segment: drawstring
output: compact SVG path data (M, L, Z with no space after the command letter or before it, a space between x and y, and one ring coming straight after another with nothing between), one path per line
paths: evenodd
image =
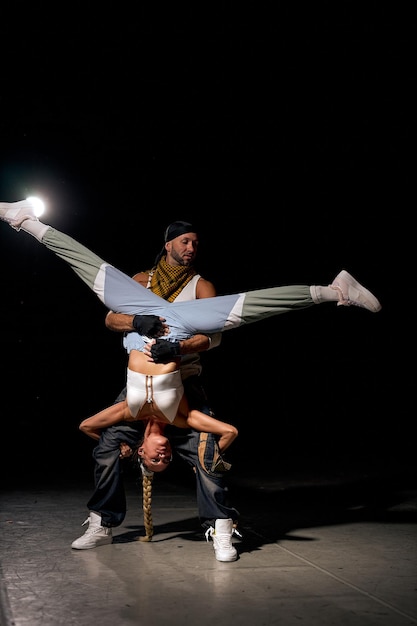
M146 381L145 383L147 395L147 400L146 398L147 403L151 404L153 401L153 376L151 375L146 375Z

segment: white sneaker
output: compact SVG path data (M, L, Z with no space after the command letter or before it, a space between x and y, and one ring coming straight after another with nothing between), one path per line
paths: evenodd
M338 306L350 306L352 305L361 307L375 313L381 310L381 305L375 296L358 282L346 271L343 270L337 276L329 287L337 291L339 299Z
M215 528L211 527L204 533L208 542L210 536L213 540L213 544L216 560L224 562L231 562L237 560L238 555L236 550L232 544L232 536L235 534L241 537L240 533L233 527L233 520L229 518L230 519L217 519L215 522Z
M19 230L23 222L28 219L38 221L38 219L35 214L35 210L36 206L35 203L29 200L17 201L19 202L10 203L0 202L0 219L6 222L16 230Z
M82 525L89 524L88 528L83 535L74 541L71 545L71 548L81 550L94 548L102 545L111 544L113 539L112 536L112 530L113 529L101 526L101 516L96 513L91 511L89 516Z

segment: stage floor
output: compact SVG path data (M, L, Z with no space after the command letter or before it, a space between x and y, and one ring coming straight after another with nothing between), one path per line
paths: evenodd
M350 475L334 471L326 475L291 475L276 481L250 474L231 480L231 495L241 514L240 527L244 539L235 541L240 558L231 564L216 561L211 543L207 543L199 525L193 485L171 479L154 481L153 498L154 539L148 544L137 540L144 533L140 494L134 482L127 481L128 512L123 525L113 530L113 544L85 551L71 550L71 542L85 530L80 526L87 516L86 504L92 488L92 476L82 475L74 479L33 479L30 486L14 485L2 491L0 499L1 523L1 602L0 623L4 626L108 626L194 624L201 626L267 626L271 625L346 626L403 626L417 623L417 492L414 477L387 477L360 470Z

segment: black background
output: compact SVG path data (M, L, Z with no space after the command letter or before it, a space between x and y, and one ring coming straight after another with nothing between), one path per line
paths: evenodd
M70 234L129 275L148 268L162 245L164 228L177 218L193 222L201 233L197 269L223 293L294 283L327 284L344 267L377 295L383 306L381 313L325 305L224 334L221 347L203 355L206 384L216 415L239 426L240 435L230 452L236 471L253 463L277 475L289 467L363 463L396 468L413 463L414 373L414 210L415 98L415 13L403 4L338 2L292 3L270 2L169 3L165 5L109 3L99 6L84 4L15 3L3 10L2 31L0 201L15 201L36 193L46 199L48 209L43 220ZM28 475L37 469L91 471L93 442L78 432L78 422L112 402L124 383L126 360L120 336L104 328L105 309L70 270L26 233L17 233L3 224L0 234L1 290L0 325L2 420L2 460L11 474Z

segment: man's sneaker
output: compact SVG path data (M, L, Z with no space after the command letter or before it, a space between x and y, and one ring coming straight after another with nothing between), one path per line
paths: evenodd
M337 276L329 287L337 291L339 299L338 306L350 306L352 305L364 308L374 313L380 311L381 305L375 296L358 282L346 271L343 270Z
M232 536L235 534L241 537L240 533L233 526L233 521L230 519L217 519L215 522L215 528L209 527L205 534L207 542L211 536L213 544L216 560L224 562L231 562L237 560L238 555L236 550L232 544Z
M36 202L29 199L12 203L0 203L0 219L6 222L16 230L19 230L23 222L28 219L37 221L38 219L35 213L36 209Z
M101 516L91 511L89 516L82 525L89 524L88 528L83 535L74 541L71 546L74 549L82 550L94 548L102 545L111 544L112 542L112 530L113 529L101 526Z

